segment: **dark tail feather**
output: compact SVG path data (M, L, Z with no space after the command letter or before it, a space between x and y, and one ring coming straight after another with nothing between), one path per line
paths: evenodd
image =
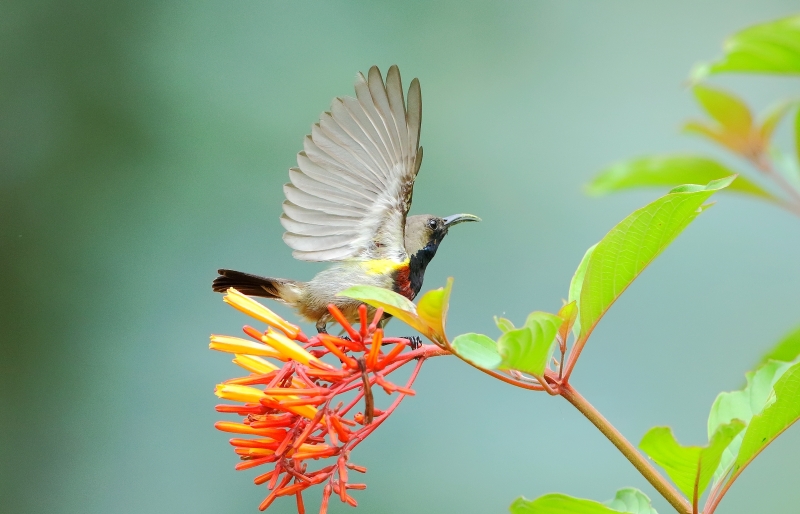
M219 276L213 282L212 287L215 292L225 292L231 287L236 289L245 295L262 297L280 300L290 304L295 302L299 295L299 284L294 281L284 279L268 278L232 270L218 269Z

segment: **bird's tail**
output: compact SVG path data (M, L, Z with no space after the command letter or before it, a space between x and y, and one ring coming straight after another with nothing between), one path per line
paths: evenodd
M227 269L218 269L219 276L213 282L212 287L215 292L224 292L233 287L245 295L263 297L277 300L292 306L299 300L302 290L303 283L285 279L269 278Z

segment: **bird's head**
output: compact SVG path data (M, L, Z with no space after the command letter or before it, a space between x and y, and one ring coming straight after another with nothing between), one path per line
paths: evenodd
M453 225L469 221L480 221L479 217L469 214L457 214L441 218L431 215L417 215L407 217L405 229L405 249L410 257L418 256L420 259L424 254L426 262L433 258L441 242Z

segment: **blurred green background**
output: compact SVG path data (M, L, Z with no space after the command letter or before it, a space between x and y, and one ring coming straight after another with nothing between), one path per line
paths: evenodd
M581 187L597 170L617 159L665 151L692 150L722 154L677 132L682 120L700 114L684 84L693 63L718 56L722 38L744 26L792 13L796 1L630 2L130 2L4 2L0 10L0 330L0 511L4 513L93 513L254 512L266 492L252 485L253 471L237 472L227 435L214 431L214 384L237 373L228 356L207 350L208 333L237 334L245 319L209 290L218 266L306 280L321 266L294 261L280 237L281 187L310 126L336 95L351 94L355 72L398 63L406 83L419 76L425 105L422 138L426 157L415 193L414 213L477 213L485 221L454 230L426 274L426 290L456 277L448 331L495 333L493 313L519 321L531 310L557 310L583 252L626 214L658 195L655 190L595 199L584 197ZM707 411L718 391L740 387L744 373L779 336L800 321L798 259L800 221L767 204L720 194L717 206L697 220L627 292L598 327L574 375L574 384L635 443L650 426L669 423L683 443L703 444ZM419 392L357 451L353 460L370 468L358 511L372 513L504 512L514 497L557 491L604 501L623 485L641 487L663 514L671 509L597 431L563 400L514 390L449 358L427 362L415 388ZM772 445L733 488L720 513L794 512L799 501L800 429L794 428ZM758 109L798 91L797 79L724 76L711 82L734 89ZM269 512L294 512L293 501L277 502ZM319 496L309 496L309 512L315 512ZM787 127L781 127L779 142L789 141ZM350 511L336 502L330 512Z

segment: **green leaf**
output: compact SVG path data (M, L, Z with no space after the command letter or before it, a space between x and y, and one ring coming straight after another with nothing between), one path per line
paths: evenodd
M657 257L694 218L704 210L703 204L717 191L728 186L735 177L713 181L698 190L690 188L679 188L631 214L610 231L597 245L591 254L585 273L578 303L580 324L579 340L585 340L608 309L650 262Z
M659 155L638 158L616 163L601 171L588 186L588 193L599 195L632 188L655 186L675 186L688 183L707 183L713 180L733 175L735 172L712 159L693 155ZM728 191L752 195L778 203L779 199L753 182L739 175L729 186Z
M580 333L580 298L586 271L587 270L590 258L597 245L596 244L587 249L572 278L570 283L568 297L568 302L575 302L578 307L578 316L575 321L572 328L574 336L577 338Z
M647 432L638 446L654 461L664 469L679 489L690 499L694 499L695 483L697 481L697 493L698 497L704 492L711 480L719 464L723 452L737 434L743 430L745 423L739 420L734 420L727 424L719 426L712 436L708 445L704 447L694 446L683 446L678 443L669 427L655 427Z
M528 500L522 497L518 498L511 504L510 509L511 514L616 514L620 512L593 500L581 499L557 493L552 493L540 497L534 500Z
M505 369L514 369L526 372L525 368L530 367L528 361L533 360L530 355L533 344L533 334L527 326L522 328L511 330L501 335L497 342L497 348L502 358L501 367ZM536 370L540 369L537 365Z
M452 342L452 346L457 355L475 365L485 369L496 369L500 364L502 359L497 349L497 345L494 340L485 335L473 333L468 333L457 336Z
M774 401L762 412L753 416L746 431L729 480L733 482L743 470L761 451L790 426L800 418L800 364L795 364L784 373L774 386Z
M792 362L800 356L800 325L787 334L769 351L764 355L758 365L766 363L770 360L786 362Z
M420 319L428 326L432 329L438 340L442 341L446 340L445 330L446 324L446 319L449 306L449 300L452 289L453 281L452 277L447 280L445 287L429 291L418 301L417 310Z
M504 333L515 328L512 322L505 318L494 316L494 320L498 328Z
M511 514L617 514L621 512L629 514L658 514L652 507L650 500L645 494L635 488L623 488L617 492L615 498L604 504L593 500L577 498L557 493L548 494L531 501L522 497L515 500L510 507Z
M773 397L773 386L786 370L790 367L791 363L771 361L757 369L746 374L747 384L742 390L737 391L720 393L715 400L710 411L708 421L708 430L709 438L722 426L736 419L748 424L755 414L761 412ZM732 440L723 453L719 464L714 474L715 482L721 479L727 474L737 457L745 433L741 433Z
M800 15L794 15L789 17L753 26L736 33L724 42L724 56L717 61L699 66L693 71L693 79L698 80L710 74L724 72L766 73L785 74L800 74Z
M658 514L652 506L650 498L638 489L629 487L618 490L614 499L608 501L605 504L616 511L633 514Z
M432 340L441 341L445 340L445 326L450 294L452 287L453 279L449 278L445 287L430 291L421 298L417 307L405 297L390 290L378 287L365 285L351 287L341 292L336 295L355 299L377 308L383 308L385 312L399 319Z
M373 286L363 285L351 287L341 292L336 296L342 296L355 299L374 307L379 308L383 308L385 312L399 319L413 328L424 334L428 335L429 327L418 317L416 306L409 300L403 296L387 289Z
M524 327L506 332L500 338L497 343L498 350L503 359L501 366L506 369L512 369L522 371L537 376L542 376L546 367L557 332L564 320L555 315L543 312L533 312L529 316Z

